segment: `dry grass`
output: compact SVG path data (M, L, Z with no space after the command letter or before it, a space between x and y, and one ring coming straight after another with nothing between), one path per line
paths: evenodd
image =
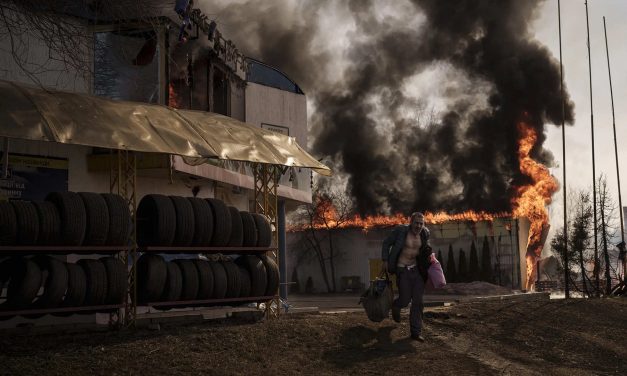
M321 375L330 374L449 374L453 375L476 374L627 374L627 299L559 301L492 301L460 305L427 313L425 333L428 342L420 343L409 340L407 317L399 325L389 320L377 324L369 322L364 314L296 314L258 323L230 320L211 321L200 325L163 325L160 331L137 330L72 334L56 334L0 337L0 374L17 375L155 374L159 375L186 374L220 375L293 374Z

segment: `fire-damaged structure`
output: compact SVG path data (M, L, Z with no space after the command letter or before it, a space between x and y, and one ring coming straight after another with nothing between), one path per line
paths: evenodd
M439 258L446 275L448 282L461 282L484 281L516 290L528 291L534 289L537 281L552 278L546 275L528 277L527 262L527 249L533 246L530 241L530 221L525 218L514 218L510 216L499 216L492 218L454 219L426 221L430 234L430 241L434 252ZM327 274L328 279L334 277L336 281L325 281L325 277L321 270L320 260L312 253L311 228L297 227L288 232L288 246L291 251L288 255L289 271L292 277L291 283L297 286L299 292L327 292L327 286L335 285L337 291L360 290L380 274L382 242L392 229L393 223L402 224L406 219L401 215L392 217L383 217L387 224L365 224L360 221L349 221L344 225L331 228L315 226L313 238L320 242L324 250L324 262L333 272ZM329 236L334 248L332 259L328 259ZM548 228L542 234L542 242L546 240Z

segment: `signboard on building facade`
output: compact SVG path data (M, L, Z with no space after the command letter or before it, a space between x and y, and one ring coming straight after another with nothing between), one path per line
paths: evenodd
M9 158L8 173L6 178L0 176L0 200L44 200L49 192L68 190L68 159L18 154L10 154Z
M284 126L275 125L266 123L261 123L261 128L264 129L277 133L283 134L284 135L289 136L289 128Z

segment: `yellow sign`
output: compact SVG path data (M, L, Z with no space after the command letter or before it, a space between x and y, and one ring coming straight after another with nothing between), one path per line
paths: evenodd
M9 165L16 167L18 166L23 167L29 167L33 168L40 167L54 169L59 169L68 170L68 159L55 159L40 157L33 156L13 155L9 155Z

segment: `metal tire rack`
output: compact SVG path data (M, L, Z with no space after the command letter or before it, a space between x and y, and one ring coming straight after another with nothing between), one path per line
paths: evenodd
M32 255L63 255L76 254L80 255L95 254L115 256L127 263L129 255L135 258L135 222L133 220L132 245L116 246L0 246L0 257L6 257ZM135 155L131 152L117 150L117 164L112 163L111 169L110 192L114 193L114 187L118 187L118 193L126 199L131 209L132 218L134 218L136 205L135 194L136 183L135 162ZM113 328L119 328L123 322L124 312L131 312L127 297L123 304L48 308L24 309L9 311L0 311L0 316L9 316L31 314L68 313L109 311L109 326ZM9 143L9 138L5 136L4 141L2 176L6 176L6 171L8 167ZM129 281L133 281L131 292L134 290L134 270L129 275Z
M137 276L136 265L139 252L154 253L195 253L250 254L258 254L267 253L279 265L278 245L277 191L281 170L281 166L256 163L252 164L254 175L254 191L255 205L254 212L267 216L270 222L274 247L267 248L259 247L243 247L233 248L217 247L138 247L136 240L137 180L137 164L135 152L125 150L111 151L110 192L119 194L127 200L132 219L131 245L118 255L125 265L130 265L128 280L129 290L125 300L124 309L110 314L110 324L115 327L122 324L126 327L135 327L137 316ZM248 302L265 303L265 311L266 317L278 317L280 310L280 301L277 290L273 296L241 298L150 303L151 306L165 305L170 306L196 304L240 302Z
M138 251L142 253L203 253L236 254L261 254L267 252L269 248L263 247L170 247L148 246L146 247L138 247ZM214 299L192 300L183 300L168 302L151 302L140 305L143 306L153 306L151 307L168 306L174 308L177 306L185 306L209 304L216 303L244 303L248 302L253 303L259 303L271 301L274 296L256 296L254 297L246 297Z
M272 231L272 247L240 247L236 248L212 247L149 247L139 248L136 241L137 179L137 158L135 152L127 150L110 150L110 192L122 196L126 201L131 214L132 224L130 244L126 246L24 246L0 247L0 256L10 256L30 254L103 254L114 255L130 268L128 275L128 293L123 304L100 306L70 307L43 309L26 309L0 312L0 316L6 316L26 314L43 314L61 312L72 313L84 311L109 310L109 324L111 328L135 327L137 315L137 276L136 265L138 258L138 252L148 252L163 253L188 251L192 253L198 252L230 254L268 254L279 266L278 244L277 191L279 179L282 173L281 166L256 163L252 164L254 175L254 193L255 205L254 212L264 215L269 219ZM267 296L187 301L150 303L154 306L166 305L170 306L196 304L243 302L265 303L265 317L278 317L280 313L280 301L277 290L273 296Z
M118 255L128 252L128 247L122 246L0 246L0 257L10 256L41 255L95 254L108 255ZM0 316L10 316L34 314L69 313L110 311L110 316L109 325L113 328L118 327L119 321L112 320L112 318L119 318L119 311L125 308L125 304L114 304L112 305L97 305L91 306L69 307L22 309L10 311L0 311Z

